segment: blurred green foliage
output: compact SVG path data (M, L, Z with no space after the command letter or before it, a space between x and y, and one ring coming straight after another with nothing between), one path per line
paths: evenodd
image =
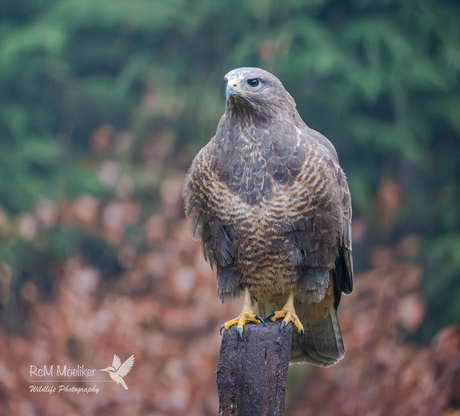
M437 328L460 318L460 220L458 216L460 176L460 5L450 0L334 0L236 0L229 2L214 0L97 0L22 0L0 4L0 201L8 222L25 212L32 212L41 198L56 201L71 201L82 193L107 200L116 197L114 190L103 186L96 175L102 159L116 160L134 184L133 198L143 206L145 216L155 209L159 183L175 169L184 170L194 153L210 139L225 105L220 81L227 71L239 66L260 66L275 73L294 97L305 122L331 139L338 151L352 191L355 217L366 217L368 231L357 245L362 258L366 247L374 242L392 244L403 236L414 233L422 236L426 243L422 260L427 267L425 291L432 308L428 325ZM13 284L26 276L36 281L49 281L46 267L36 267L37 257L44 259L81 254L84 238L62 227L50 233L40 244L3 231L0 254L13 271ZM106 124L127 137L127 144L110 153L95 156L90 140L95 129ZM143 163L143 146L166 130L172 133L159 156L155 170ZM400 192L383 199L380 192L390 183Z

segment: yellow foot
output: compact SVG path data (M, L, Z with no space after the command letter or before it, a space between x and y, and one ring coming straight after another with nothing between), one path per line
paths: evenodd
M221 335L223 329L228 330L232 325L237 325L238 334L242 340L243 327L246 322L254 322L256 323L261 322L265 324L263 319L259 316L254 314L252 310L249 312L245 312L244 309L238 317L226 322L221 326L220 331Z
M304 335L304 329L302 324L297 316L293 307L286 305L282 310L270 313L264 320L271 319L273 322L281 318L284 318L282 322L280 327L280 331L291 321L297 329L299 333L301 333L300 339L302 339Z

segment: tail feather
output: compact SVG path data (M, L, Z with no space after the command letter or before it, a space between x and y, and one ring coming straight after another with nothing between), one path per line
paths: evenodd
M335 309L333 306L326 316L318 318L313 322L309 322L301 319L305 332L304 338L301 341L298 334L294 334L290 362L299 364L307 362L322 367L328 367L334 365L344 357L345 352L341 333Z
M295 300L295 311L301 322L304 327L305 333L303 339L300 341L300 334L295 330L293 334L290 363L295 363L302 364L307 362L314 365L324 367L329 367L335 364L343 358L345 353L344 346L334 303L334 292L332 286L328 286L322 302L315 302L298 299ZM287 295L258 300L259 313L264 316L271 312L279 310L283 307L287 299Z

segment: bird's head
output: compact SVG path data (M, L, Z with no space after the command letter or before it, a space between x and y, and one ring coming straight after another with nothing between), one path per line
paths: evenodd
M116 371L114 367L110 366L104 369L100 369L99 371L114 372Z
M247 67L231 70L224 78L226 85L226 107L229 112L240 114L252 114L258 115L263 118L268 118L281 111L291 110L296 107L295 102L279 80L272 74L262 69Z

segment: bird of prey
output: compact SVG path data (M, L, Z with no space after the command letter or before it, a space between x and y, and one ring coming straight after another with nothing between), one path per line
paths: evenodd
M108 372L110 376L117 384L121 384L128 391L128 387L123 379L131 370L134 364L134 355L130 356L122 365L120 358L115 353L114 356L112 366L99 370L100 371L104 371Z
M214 137L196 156L187 175L183 193L186 215L190 221L193 236L200 239L205 258L217 269L218 296L221 302L235 297L244 291L245 298L243 310L238 317L225 323L220 330L236 325L241 337L245 323L265 321L253 312L252 305L257 302L260 315L272 320L283 319L280 330L290 321L295 325L290 363L308 362L325 368L336 363L344 357L344 348L336 312L342 293L350 294L353 286L351 227L351 198L345 175L339 163L335 148L326 137L306 125L297 111L295 101L275 76L264 70L256 68L238 68L226 74L226 107Z

